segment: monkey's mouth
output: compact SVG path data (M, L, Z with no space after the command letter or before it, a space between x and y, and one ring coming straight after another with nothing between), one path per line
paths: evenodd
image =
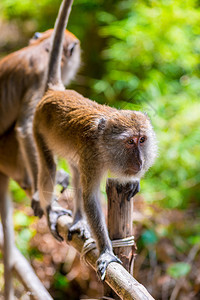
M126 174L130 176L131 175L136 175L141 171L142 167L142 165L137 165L139 166L133 166L135 167L132 166L127 168L126 170Z
M126 175L130 176L137 175L137 173L141 170L137 170L134 168L127 168L125 172L126 174Z

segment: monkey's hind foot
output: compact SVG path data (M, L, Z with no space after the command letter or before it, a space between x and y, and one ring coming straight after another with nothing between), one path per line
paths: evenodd
M136 180L138 181L134 181L127 184L127 190L126 192L127 196L127 200L130 201L130 199L136 195L140 190L140 181Z
M58 231L57 230L57 221L59 217L65 215L72 216L72 214L71 210L67 210L63 208L57 204L56 206L52 205L51 207L50 204L47 208L47 214L48 224L51 232L54 237L59 241L63 241L63 237L59 235Z
M97 273L101 280L104 281L106 273L106 271L108 264L112 262L116 262L122 264L121 260L115 256L113 252L108 250L107 250L101 254L96 263L97 267Z
M40 205L39 197L39 193L37 192L35 192L32 198L31 202L31 206L34 212L34 215L39 217L40 218L42 217L44 213L43 210Z
M58 170L56 174L56 184L60 184L62 187L61 193L63 193L66 188L67 190L67 188L69 184L69 174L68 174L63 170Z
M78 236L85 240L89 238L90 238L91 234L90 235L90 231L87 225L87 221L86 220L81 218L82 219L80 219L72 224L73 225L69 228L68 233L68 239L69 241L72 240L72 235L76 233L78 234Z

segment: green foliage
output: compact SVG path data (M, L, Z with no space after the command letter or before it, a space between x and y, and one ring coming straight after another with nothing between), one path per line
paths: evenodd
M177 279L181 277L185 276L190 272L191 268L190 264L182 262L178 262L180 263L175 263L169 266L167 270L167 272L172 278Z
M141 246L147 248L150 252L155 253L160 241L165 240L170 241L174 251L170 259L175 260L179 257L186 257L191 247L200 243L199 233L200 173L200 136L199 132L200 92L199 62L200 56L200 8L199 1L193 0L181 1L177 0L171 1L146 0L102 1L78 0L74 2L68 28L81 40L83 63L81 75L77 80L77 85L72 86L79 92L102 103L106 103L121 108L141 110L147 112L151 119L158 138L159 156L155 164L141 182L141 194L145 200L165 209L167 214L172 208L175 215L182 216L180 220L168 220L168 215L163 218L154 212L150 211L151 218L146 217L143 225L140 241ZM17 0L1 0L0 7L0 13L6 20L15 20L21 29L26 24L31 23L33 29L38 31L53 27L57 13L60 0L21 1ZM24 229L31 226L24 216L18 216L16 220L17 228L20 232L18 239L21 248L28 247L27 243L32 233ZM170 276L176 279L190 274L190 265L186 263L176 263L168 267L167 272ZM25 196L12 181L10 186L14 197L19 203ZM56 273L55 280L58 289L67 288L68 284L63 276ZM58 166L68 171L65 161L61 160ZM193 210L192 217L187 216L186 212Z
M25 198L27 200L25 192L21 189L20 189L18 185L15 181L11 180L10 181L10 185L9 185L12 195L13 198L16 202L21 203L19 202L24 202Z
M158 239L155 232L152 230L145 230L142 234L141 239L142 237L142 241L145 246L147 245L151 245L156 243L158 240Z
M69 285L69 281L67 280L66 276L62 275L61 273L57 272L56 274L55 272L54 279L54 285L56 289L61 290L65 290L67 289Z
M36 27L40 30L45 30L49 25L53 27L59 6L60 2L59 0L54 1L52 0L43 0L39 1L23 0L24 1L16 0L2 0L0 5L2 6L2 11L1 13L6 19L11 20L15 19L20 25L22 18L24 22L25 21L31 21L34 23L36 23L35 27ZM50 19L49 16L53 16Z
M14 223L16 228L27 227L31 224L33 218L31 218L24 213L25 212L19 211L17 212L15 212L14 217Z
M199 69L200 37L199 33L200 11L195 1L187 1L183 3L179 1L124 1L123 8L121 2L116 2L114 13L98 12L98 19L103 25L99 30L101 36L107 39L107 47L102 53L106 71L102 79L95 82L93 86L95 91L109 102L121 107L135 109L135 104L150 115L159 141L159 157L156 164L147 176L146 180L142 184L142 190L149 201L161 201L164 206L173 208L178 207L182 208L186 207L194 190L198 187L200 179L199 170L200 164L199 159L200 153L199 116L200 107L199 100L200 87ZM117 20L116 15L119 10L123 12L123 17ZM199 201L199 194L195 193L195 199Z
M29 256L29 242L31 238L35 235L35 229L32 228L31 225L34 221L36 219L33 217L27 216L27 214L25 212L21 211L16 211L14 215L14 226L17 233L16 236L16 244L19 249L25 256Z

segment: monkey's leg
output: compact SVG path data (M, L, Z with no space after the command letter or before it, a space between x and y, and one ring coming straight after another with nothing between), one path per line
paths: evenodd
M36 151L35 144L33 139L32 130L32 118L28 117L30 118L26 118L26 120L22 119L19 120L16 126L17 133L17 137L19 142L21 152L30 176L31 177L32 187L32 194L36 193L37 187L37 172L38 172L36 156Z
M56 198L54 194L54 190L56 170L56 166L53 155L50 149L47 147L44 136L36 130L35 135L35 139L36 139L39 158L39 170L38 179L39 197L41 204L42 208L47 215L49 227L54 237L60 241L64 240L58 233L56 228L57 224L57 219L61 216L67 214L71 216L72 214L70 210L65 209L59 205Z
M72 225L69 230L68 233L68 239L71 240L74 233L78 233L82 238L86 239L90 237L90 231L87 225L87 221L84 214L83 209L82 191L79 172L75 164L70 163L70 165L72 176L72 184L74 192L74 217Z
M32 96L32 91L30 90L25 96L23 100L23 104L22 104L20 113L19 118L16 125L17 138L19 143L19 148L26 166L29 176L31 180L32 192L32 201L31 205L33 209L36 216L42 217L43 211L40 206L39 196L37 189L37 181L38 169L36 153L36 147L34 139L32 130L33 116L36 105L38 101L42 95L40 90L36 95ZM64 176L63 172L58 174L57 180L59 184L63 185L63 191L67 187L68 183L68 175Z
M31 197L31 182L26 170L24 161L19 148L19 145L14 128L10 128L7 132L0 136L0 172L15 180L20 186L23 190L24 189L28 196Z
M34 210L35 215L41 217L42 211L40 205L39 198L37 193L37 180L38 170L36 152L36 147L35 142L33 136L32 123L33 125L33 117L36 105L41 98L43 94L43 90L42 86L44 85L42 81L40 81L38 77L38 82L36 81L32 87L27 92L22 100L22 104L21 105L18 119L15 127L16 129L17 137L19 144L20 150L22 154L23 160L25 163L31 182L33 199L32 200L32 207Z
M4 280L5 284L4 287L5 299L9 300L13 300L14 298L14 294L12 280L13 257L14 237L13 229L12 216L12 211L11 207L10 200L7 195L8 182L9 180L7 176L1 173L0 174L0 210L2 223L3 227L4 237L4 249L3 253L4 261Z
M111 241L110 241L104 216L101 209L100 202L100 197L99 186L97 189L97 182L92 182L95 177L93 173L89 175L91 176L83 178L83 185L84 189L83 192L84 210L87 216L88 221L93 234L97 244L100 254L99 258L97 261L97 272L102 280L104 280L107 267L109 263L113 262L117 262L122 263L113 253Z

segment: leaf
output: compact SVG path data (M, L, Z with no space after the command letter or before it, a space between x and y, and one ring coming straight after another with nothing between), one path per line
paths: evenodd
M61 289L65 288L69 286L69 283L66 277L63 275L57 272L54 276L54 282L55 288L60 289Z
M142 236L142 240L145 245L155 244L158 240L158 239L155 232L152 230L147 230L143 232Z
M178 262L180 263L175 263L169 266L167 270L167 272L172 278L177 279L181 277L185 276L189 273L191 269L191 265L187 263L183 262Z
M22 212L19 211L15 213L14 218L14 222L15 226L20 227L24 226L25 227L29 226L31 222L31 218L27 216L27 215Z

